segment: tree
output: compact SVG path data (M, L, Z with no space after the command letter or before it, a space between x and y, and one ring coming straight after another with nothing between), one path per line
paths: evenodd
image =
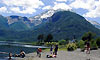
M93 50L98 49L98 47L96 43L96 40L92 39L90 45L91 49Z
M78 47L82 48L80 49L83 50L84 48L84 44L86 43L82 40L81 39L78 43Z
M84 34L82 38L83 41L85 41L85 43L88 42L90 43L91 50L92 48L93 50L98 48L97 43L96 45L96 40L93 38L97 35L91 32L88 32Z
M97 44L99 48L100 46L100 38L99 36L96 40L96 44Z
M82 40L84 41L88 40L86 41L91 41L95 36L97 34L90 32L85 33L82 37Z
M39 34L37 38L39 43L41 43L43 41L44 37L43 33L42 35L41 33L40 36Z
M60 40L59 43L59 45L66 45L66 40Z
M52 34L48 34L46 38L45 42L52 42L53 37Z

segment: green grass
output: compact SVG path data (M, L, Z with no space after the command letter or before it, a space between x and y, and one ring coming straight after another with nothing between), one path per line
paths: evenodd
M67 51L67 49L65 45L59 45L59 47L58 51ZM42 50L48 52L50 51L50 48L47 48L45 49Z

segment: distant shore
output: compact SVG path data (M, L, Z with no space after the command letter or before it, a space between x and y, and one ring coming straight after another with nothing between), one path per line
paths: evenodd
M85 60L89 58L91 60L100 60L100 49L96 50L92 50L90 54L86 54L85 52L80 52L80 50L78 49L76 50L71 52L67 51L58 51L58 53L57 58L46 58L46 55L50 54L50 52L43 51L42 53L42 57L40 58L39 59L36 55L36 51L35 53L31 53L25 55L27 56L24 58L22 58L16 57L15 60Z

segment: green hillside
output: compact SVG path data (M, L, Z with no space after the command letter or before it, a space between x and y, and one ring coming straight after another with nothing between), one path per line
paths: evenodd
M7 29L8 27L7 19L1 15L0 16L0 29Z
M5 29L0 29L0 38L1 40L5 39L3 40L14 41L19 41L28 42L37 41L37 39L38 35L43 34L44 34L45 38L48 34L52 34L54 39L55 40L68 39L66 38L71 39L73 39L73 35L74 37L75 35L76 39L80 39L82 35L86 32L90 32L89 31L93 32L97 34L97 36L100 36L100 30L96 28L91 24L83 17L73 12L67 11L58 11L60 12L56 12L53 16L48 19L50 21L41 24L38 26L34 27L34 29L27 30L27 27L25 26L26 25L20 22L16 23L11 26L9 27L11 28ZM4 22L1 23L1 21L5 21L4 20L3 18L0 18L1 19L0 21L0 27L6 27L6 23ZM19 29L20 31L13 30L14 28L17 29ZM24 29L24 31L21 31L20 29ZM3 25L3 26L1 25L2 23Z
M76 39L82 38L81 37L85 32L89 32L90 31L96 33L98 35L100 35L100 30L96 28L91 24L87 21L86 20L85 18L73 12L67 11L62 11L55 13L51 18L51 20L43 26L38 29L37 28L37 33L35 32L37 35L40 34L45 34L43 35L52 34L54 36L54 40L59 40L69 38L69 39L73 39L73 36L76 36Z
M14 23L10 25L10 29L16 30L17 31L26 30L30 29L26 26L27 25L22 22L17 22L15 23Z

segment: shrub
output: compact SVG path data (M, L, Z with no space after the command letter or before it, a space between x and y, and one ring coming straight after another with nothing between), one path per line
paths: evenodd
M77 47L75 43L70 43L66 45L68 51L75 51L73 50L77 49Z
M100 49L100 38L99 36L96 40L97 46L99 46Z
M66 40L61 40L57 43L59 43L59 45L66 45Z
M47 42L46 41L45 46L47 46L50 47L48 46L59 44L57 42L53 42L49 43Z
M82 40L81 39L78 43L78 47L82 50L84 49L84 44L86 43Z
M96 40L92 40L90 43L91 50L95 50L99 48L98 47L96 43Z

